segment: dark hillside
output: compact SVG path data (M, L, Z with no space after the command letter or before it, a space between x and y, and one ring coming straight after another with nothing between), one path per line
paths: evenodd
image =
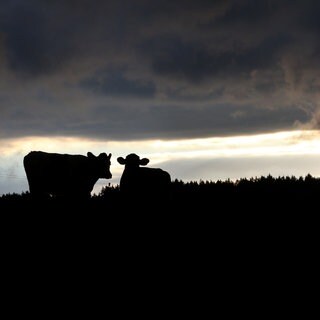
M157 215L160 210L163 215L181 215L185 213L201 215L220 215L228 213L234 214L238 213L242 215L247 212L254 213L261 213L267 210L269 215L279 211L289 211L301 209L306 210L316 208L316 201L320 194L320 179L308 175L304 177L273 177L269 175L248 179L217 181L184 182L180 180L176 180L171 183L171 190L166 194L154 194L151 189L149 194L140 194L130 197L125 197L119 190L119 186L107 186L97 195L85 200L70 198L51 198L39 200L32 199L28 192L20 194L5 194L0 197L0 206L2 215L10 212L17 212L29 215L35 212L44 214L50 212L74 214L78 213L102 216L115 216L120 213L137 215L141 212Z
M314 265L315 251L318 235L318 210L315 204L320 192L320 179L309 176L303 177L282 177L274 178L270 176L236 181L208 181L194 182L172 181L171 195L148 197L142 194L140 198L125 199L117 187L105 187L100 194L85 201L69 199L50 199L39 201L32 200L29 193L3 195L0 200L2 236L9 254L24 260L30 259L30 251L37 255L31 259L39 260L46 256L48 263L52 264L52 255L62 266L66 262L76 261L103 274L111 267L113 273L143 272L147 274L153 270L166 270L168 276L175 278L179 274L183 283L192 275L205 284L210 276L222 283L240 281L240 288L246 288L248 279L260 287L279 285L279 281L289 288L296 285L297 272L305 268L309 270ZM304 272L304 277L308 277L308 273Z

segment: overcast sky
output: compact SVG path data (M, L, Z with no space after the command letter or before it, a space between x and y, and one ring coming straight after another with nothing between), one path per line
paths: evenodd
M68 137L107 141L134 141L158 139L170 140L249 135L295 130L318 129L320 117L320 1L314 0L134 0L63 0L0 0L0 140L34 137Z

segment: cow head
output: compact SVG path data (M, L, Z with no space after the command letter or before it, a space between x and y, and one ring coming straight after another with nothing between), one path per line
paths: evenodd
M111 159L110 161L112 155L111 152L108 156L106 153L101 153L97 156L94 155L90 152L88 152L87 155L88 159L94 163L94 166L97 170L101 178L110 179L112 178L112 175L110 171L111 161Z
M149 163L149 159L145 158L139 159L141 158L137 155L133 153L127 155L125 159L122 157L118 157L117 160L119 164L124 165L127 167L134 168L147 165Z

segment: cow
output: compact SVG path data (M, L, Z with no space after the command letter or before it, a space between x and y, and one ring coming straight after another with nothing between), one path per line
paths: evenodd
M110 171L111 160L111 154L101 153L97 156L88 151L87 156L82 155L78 155L51 153L40 151L32 151L23 158L23 163L28 181L30 194L36 197L60 197L71 198L75 197L80 198L90 198L94 186L99 178L111 179L112 175Z
M138 194L146 194L157 197L158 195L162 195L168 193L170 189L171 181L171 177L169 173L159 168L145 168L139 166L144 166L149 163L149 159L145 158L140 159L138 155L132 153L127 155L125 159L122 157L117 158L118 163L125 166L122 175L120 179L120 192L127 194L137 195Z

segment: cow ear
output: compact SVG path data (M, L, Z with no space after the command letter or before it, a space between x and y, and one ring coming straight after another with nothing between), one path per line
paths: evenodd
M122 157L118 157L117 160L119 164L124 165L126 164L126 162L124 158Z
M112 155L111 152L108 156L106 153L102 153L98 156L111 160L110 159Z
M95 158L95 157L91 152L87 152L88 159L89 158Z
M145 158L139 160L139 165L144 166L148 164L149 163L149 159Z

